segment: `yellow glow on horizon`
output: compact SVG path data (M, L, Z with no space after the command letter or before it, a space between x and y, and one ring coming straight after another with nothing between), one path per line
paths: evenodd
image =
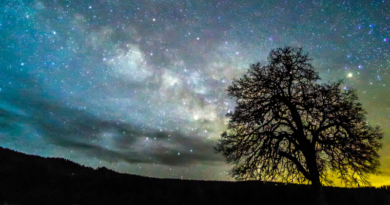
M387 176L383 174L378 174L380 175L370 175L368 181L371 182L371 186L375 187L388 186L390 185L390 177ZM341 181L334 176L333 177L329 175L328 177L332 180L333 180L334 184L331 186L344 187L345 187L345 184L342 184ZM323 185L325 185L324 183Z
M372 186L376 187L380 187L385 185L389 186L390 184L390 177L382 175L376 175L378 176L372 175L369 180L371 182Z

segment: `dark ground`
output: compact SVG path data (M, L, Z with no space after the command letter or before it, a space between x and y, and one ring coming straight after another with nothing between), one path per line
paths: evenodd
M46 158L28 155L0 147L0 204L153 204L258 204L270 204L274 205L297 204L311 204L315 198L310 186L254 181L240 182L204 181L172 179L159 179L119 173L104 168L94 169L82 166L68 160L60 158ZM323 187L324 194L328 205L390 205L390 187L376 188L353 188Z

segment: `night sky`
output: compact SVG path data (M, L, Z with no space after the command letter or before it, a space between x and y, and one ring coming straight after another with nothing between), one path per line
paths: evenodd
M102 0L98 1L76 0L1 0L0 7L0 146L31 154L47 157L63 157L83 165L96 168L103 166L120 172L154 177L208 180L234 180L227 174L231 168L221 154L215 154L213 149L226 127L226 113L234 108L234 100L228 97L226 90L234 78L240 78L253 62L267 63L266 58L271 49L286 46L300 46L313 59L312 63L324 82L344 79L344 89L357 89L359 100L368 113L367 122L371 125L380 125L385 135L381 152L381 174L370 179L374 186L390 184L390 0L363 1L315 0L311 1L195 0Z

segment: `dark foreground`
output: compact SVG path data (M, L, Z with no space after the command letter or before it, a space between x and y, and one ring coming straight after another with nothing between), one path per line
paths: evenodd
M315 198L310 186L275 183L265 183L257 181L239 182L203 181L171 179L160 179L124 174L120 174L105 168L94 169L82 166L68 160L57 158L45 158L27 155L0 147L0 204L149 204L153 203L164 204L268 204L276 205L295 204L311 204ZM348 204L355 205L390 205L390 187L385 187L381 189L371 188L357 188L351 189L331 187L323 187L324 193L328 205Z

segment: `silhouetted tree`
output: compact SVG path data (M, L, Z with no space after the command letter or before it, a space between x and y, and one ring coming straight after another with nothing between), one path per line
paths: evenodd
M380 141L383 135L378 127L373 127L365 122L365 113L353 89L340 90L341 81L325 84L316 83L320 78L309 62L308 54L304 54L301 48L284 47L275 49L270 52L268 59L269 65L252 64L248 72L242 78L233 80L232 84L227 90L230 97L235 98L237 104L234 111L227 114L230 119L228 126L228 130L221 135L220 143L214 148L226 157L227 161L236 164L232 170L232 176L239 180L279 180L300 183L310 182L321 191L321 182L332 184L328 173L335 173L340 180L347 186L355 186L359 184L369 185L368 174L377 173L377 169L380 164L377 152L382 145Z

